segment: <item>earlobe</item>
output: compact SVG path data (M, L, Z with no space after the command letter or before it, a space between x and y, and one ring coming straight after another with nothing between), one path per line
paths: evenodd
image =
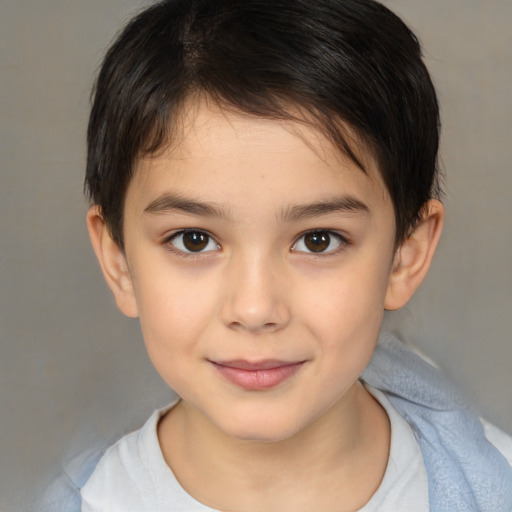
M425 205L422 216L411 233L396 251L385 300L385 309L395 310L404 306L413 295L427 274L436 248L441 235L444 218L444 208L441 202L433 199Z
M113 239L106 225L98 205L93 205L89 210L87 214L87 226L92 246L97 257L105 279L113 294L119 309L128 317L137 317L138 313L133 284L124 252Z

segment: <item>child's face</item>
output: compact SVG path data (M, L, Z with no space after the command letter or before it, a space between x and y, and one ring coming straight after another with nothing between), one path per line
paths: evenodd
M133 294L130 314L138 314L150 358L163 378L184 400L183 404L228 435L243 439L272 441L289 438L322 417L335 404L349 403L359 376L372 355L379 332L392 265L395 229L393 205L371 158L366 158L369 171L367 176L349 159L345 158L311 127L215 111L202 104L186 121L180 142L156 157L141 160L126 195L124 218L125 253Z

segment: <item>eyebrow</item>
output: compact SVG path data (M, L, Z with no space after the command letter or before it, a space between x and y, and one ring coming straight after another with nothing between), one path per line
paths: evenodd
M228 211L222 207L214 203L197 201L197 200L170 193L166 193L148 204L144 210L144 213L159 214L169 213L178 211L198 216L229 218Z
M292 221L304 218L308 218L325 215L333 213L342 213L369 214L370 210L366 204L356 198L348 196L341 197L313 203L301 205L292 205L284 209L280 216L281 220L286 221Z
M342 197L299 205L291 205L284 208L279 215L279 219L284 222L292 221L335 213L339 213L370 214L368 206L356 198L348 196ZM176 212L181 212L197 216L210 217L216 217L226 219L231 218L228 210L222 206L211 202L204 202L171 193L166 193L152 201L145 208L143 213L157 214L155 215Z

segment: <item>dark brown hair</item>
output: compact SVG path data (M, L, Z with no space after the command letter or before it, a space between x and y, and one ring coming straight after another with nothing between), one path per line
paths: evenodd
M143 11L128 24L107 52L97 80L88 130L88 157L85 185L92 202L98 205L114 239L123 247L123 206L126 190L138 158L161 148L172 140L172 131L185 100L194 94L204 94L215 101L249 115L279 119L293 119L298 111L306 114L331 140L365 172L364 166L348 136L347 127L355 133L376 160L395 209L397 243L401 241L418 218L425 203L438 193L437 155L439 138L439 113L435 91L421 56L420 46L415 36L399 18L381 4L371 0L167 0L155 4Z

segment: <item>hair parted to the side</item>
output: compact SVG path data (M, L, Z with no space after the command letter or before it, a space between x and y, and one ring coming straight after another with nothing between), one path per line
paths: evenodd
M138 158L156 151L172 141L173 131L185 101L195 94L203 95L220 104L254 116L294 120L300 111L318 127L365 172L364 166L348 135L351 130L375 158L395 208L397 242L401 241L418 218L425 203L439 193L437 159L439 139L439 114L435 90L422 59L420 46L415 36L400 19L384 6L371 0L165 0L146 9L129 23L108 51L97 79L88 130L88 156L85 186L92 202L100 206L105 221L115 241L123 248L123 208L125 193Z

